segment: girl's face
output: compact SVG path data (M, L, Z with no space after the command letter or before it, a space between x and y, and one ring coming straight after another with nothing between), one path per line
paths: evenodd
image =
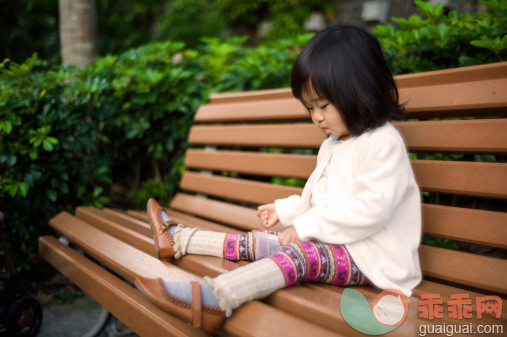
M324 134L336 137L341 136L340 140L346 140L352 137L349 132L338 110L326 99L317 96L310 85L311 93L303 92L302 95L302 102L311 115L312 121Z

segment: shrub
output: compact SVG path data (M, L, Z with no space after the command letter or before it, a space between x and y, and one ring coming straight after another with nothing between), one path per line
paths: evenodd
M108 120L104 127L106 137L102 143L104 154L114 160L113 176L118 178L113 182L132 187L139 188L142 180L153 178L160 183L164 172L170 171L175 159L185 145L188 129L192 122L193 116L199 105L206 101L209 85L205 83L202 64L197 59L197 52L189 49L181 42L152 43L116 56L110 55L99 59L91 66L80 74L81 78L105 83L103 95L107 96L107 105L101 108L107 112Z
M103 137L102 131L104 120L100 106L104 99L99 95L104 83L94 80L80 82L72 80L75 69L62 67L48 68L47 63L40 60L35 55L22 64L3 62L0 67L0 205L7 218L5 231L10 242L17 252L25 254L24 266L36 254L37 237L47 229L45 221L61 210L72 210L78 204L101 206L109 200L104 195L104 187L111 182L109 174L110 162L97 152L97 140Z
M459 14L455 9L444 15L444 8L442 4L432 5L428 2L415 1L420 15L414 14L407 18L391 18L397 23L398 27L391 25L377 25L374 31L382 45L386 59L391 66L394 74L410 73L495 62L504 60L507 46L507 22L506 15L507 9L505 1L491 0L478 0L489 9L489 13L479 12L468 14Z
M18 262L25 270L36 255L37 237L48 231L47 220L62 210L73 212L76 205L90 205L101 207L113 201L121 206L142 208L148 196L154 196L168 203L176 188L184 167L182 154L186 147L186 138L197 107L206 102L211 92L228 91L287 86L290 64L307 37L300 39L292 48L289 40L276 45L243 48L244 38L234 38L227 41L206 40L199 50L187 49L182 42L153 43L118 55L106 55L84 70L61 66L51 67L35 55L20 64L5 60L0 67L0 206L7 217L6 232Z

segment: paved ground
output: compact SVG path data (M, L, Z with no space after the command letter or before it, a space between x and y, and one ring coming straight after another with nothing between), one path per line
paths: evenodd
M70 304L53 304L43 309L43 322L38 337L85 337L83 336L92 337L98 336L103 337L109 336L114 337L126 336L131 337L138 336L129 329L125 327L122 323L117 321L114 317L110 317L105 326L100 322L105 322L106 314L102 307L87 295L86 294L76 299ZM97 334L100 330L101 334Z

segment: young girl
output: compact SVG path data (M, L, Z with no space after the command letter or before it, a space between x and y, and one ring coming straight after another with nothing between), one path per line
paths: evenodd
M362 28L337 24L320 32L309 41L295 61L291 74L292 94L304 104L314 124L328 136L323 142L317 155L317 166L307 181L301 196L294 195L257 208L263 226L270 227L280 222L286 229L280 233L264 230L238 234L230 234L186 228L170 219L162 207L152 199L148 202L148 212L160 258L180 257L185 254L197 254L217 256L233 261L248 260L254 262L214 278L204 277L204 284L164 282L160 279L137 278L135 284L146 296L162 308L211 333L219 328L225 318L244 302L264 297L281 288L288 287L303 281L321 282L341 286L370 284L382 289L397 289L410 296L414 287L422 280L417 250L421 233L421 216L420 193L415 181L403 139L389 121L404 118L404 108L398 102L398 91L376 38Z

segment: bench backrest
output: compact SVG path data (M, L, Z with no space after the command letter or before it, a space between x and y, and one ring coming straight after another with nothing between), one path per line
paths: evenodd
M414 74L395 76L402 102L407 102L408 121L393 123L400 131L410 152L429 154L422 159L413 159L411 163L418 183L425 196L423 207L423 233L430 236L459 241L461 246L472 243L478 252L484 246L497 248L501 253L507 246L507 214L505 210L507 195L507 163L501 162L507 151L507 62ZM181 192L176 195L171 204L174 209L218 222L237 229L248 230L260 228L260 222L256 215L256 206L303 191L301 187L284 186L278 183L284 179L300 179L303 184L315 167L317 150L325 137L311 122L301 103L292 96L290 88L249 92L212 95L210 104L201 106L195 117L195 125L191 128L188 141L193 146L186 151L185 164L188 168L181 180ZM421 264L424 276L497 294L507 294L507 259L426 245L420 245ZM496 162L479 162L477 155L496 156ZM441 154L454 155L443 161Z

